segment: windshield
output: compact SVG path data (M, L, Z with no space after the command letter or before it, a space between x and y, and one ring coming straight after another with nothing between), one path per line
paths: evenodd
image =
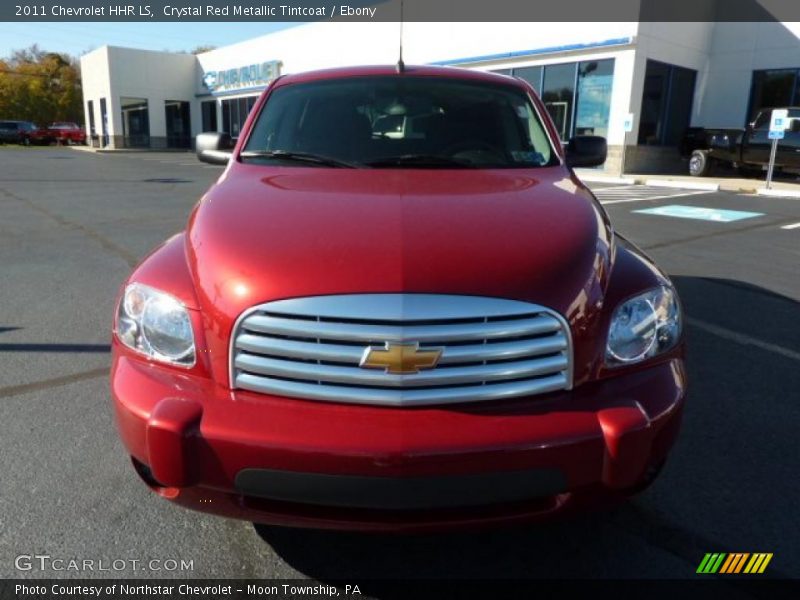
M283 86L274 90L258 117L242 155L242 160L310 166L457 168L529 168L552 164L556 159L542 125L527 95L515 87L452 79L400 75L384 77L358 77ZM309 157L326 160L309 161Z

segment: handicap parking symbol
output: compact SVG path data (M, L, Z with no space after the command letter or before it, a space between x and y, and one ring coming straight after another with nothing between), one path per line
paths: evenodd
M669 205L647 209L635 210L631 212L637 213L680 218L701 220L726 223L761 216L765 213L743 211L729 210L681 205Z

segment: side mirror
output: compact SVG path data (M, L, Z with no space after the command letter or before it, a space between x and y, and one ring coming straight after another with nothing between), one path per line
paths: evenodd
M220 165L226 165L231 157L234 144L232 139L228 133L201 133L196 136L196 151L198 160L211 164Z
M580 167L589 167L600 166L606 161L607 153L607 143L605 138L598 136L575 136L569 140L565 150L566 165L571 168Z

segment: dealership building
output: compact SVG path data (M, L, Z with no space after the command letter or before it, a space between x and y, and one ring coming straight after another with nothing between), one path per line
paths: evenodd
M687 126L742 127L763 107L800 105L800 24L772 22L758 23L410 23L404 26L404 56L406 64L446 65L507 74L527 80L541 95L563 140L577 134L604 135L609 141L609 157L605 170L619 172L624 149L625 171L641 172L680 168L677 147ZM311 22L197 55L104 46L82 56L81 63L86 127L95 144L109 148L190 148L194 135L206 131L224 131L236 138L259 93L279 75L317 69L355 65L396 63L398 56L399 23Z

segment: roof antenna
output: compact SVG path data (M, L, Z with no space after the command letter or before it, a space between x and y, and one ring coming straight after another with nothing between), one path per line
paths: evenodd
M403 60L403 36L404 0L400 0L400 32L399 55L399 59L397 63L397 73L404 73L405 69L405 64Z

